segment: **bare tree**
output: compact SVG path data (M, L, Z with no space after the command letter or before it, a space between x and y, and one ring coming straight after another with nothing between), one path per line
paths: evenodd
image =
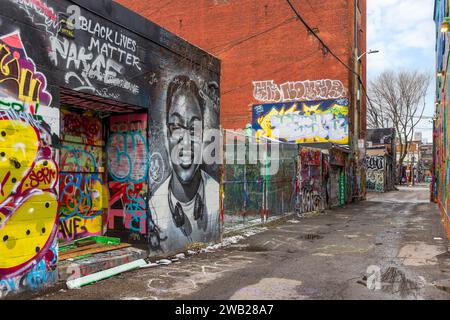
M370 100L368 104L367 119L369 128L395 128L400 148L400 153L398 161L399 167L401 168L409 150L415 128L422 119L426 103L426 96L431 80L431 76L425 73L417 71L385 71L369 84L369 96Z

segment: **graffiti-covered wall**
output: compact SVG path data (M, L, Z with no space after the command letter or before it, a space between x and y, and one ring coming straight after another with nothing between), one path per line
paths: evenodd
M259 136L278 139L282 141L302 143L315 142L332 142L338 144L347 144L349 141L349 128L348 123L349 101L345 98L336 100L324 100L280 103L256 105L253 108L253 129L256 130Z
M435 0L435 9L434 14L436 42L436 99L435 117L433 131L434 150L433 163L434 174L431 189L431 200L439 205L443 224L450 240L450 160L449 118L449 104L450 85L449 78L449 62L448 57L450 49L448 45L448 32L439 32L448 15L448 8L450 4L448 0Z
M326 190L324 190L322 175L322 152L319 150L305 148L301 148L299 152L299 166L298 171L299 195L300 213L305 213L323 210L325 208L326 194Z
M1 0L0 8L0 296L27 289L38 289L57 281L58 241L64 242L90 235L120 234L127 240L133 240L145 244L151 254L165 254L172 250L181 249L189 243L216 241L219 236L219 166L214 160L216 138L214 129L219 129L219 93L220 63L217 59L112 1L64 0ZM193 161L193 147L201 156Z
M49 90L46 76L32 58L19 31L9 29L0 36L0 241L0 297L6 293L24 288L39 289L48 282L55 281L56 275L58 219L58 209L57 186L59 172L57 162L57 153L52 144L52 128L42 120L41 112L50 106L53 98Z
M109 199L108 228L110 235L117 235L129 241L133 239L141 242L145 241L147 233L147 224L148 210L146 202L148 191L149 153L147 139L147 114L132 114L121 116L113 116L109 118L108 126L109 130L106 150L107 154L107 169L109 176L109 181L108 185L110 197ZM127 237L128 233L131 237Z
M366 157L367 174L367 180L366 185L367 191L377 192L381 192L381 193L385 192L386 182L386 157L378 155L372 155Z
M107 213L107 198L105 187L105 158L103 133L101 120L88 113L76 113L72 111L61 109L60 160L59 205L59 238L65 242L92 235L102 235L102 226L104 217Z

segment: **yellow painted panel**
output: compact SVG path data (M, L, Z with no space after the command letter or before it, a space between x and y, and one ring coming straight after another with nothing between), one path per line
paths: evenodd
M0 203L4 201L19 184L29 171L35 159L39 144L39 139L38 134L33 127L21 121L4 120L0 120Z
M56 226L55 222L57 214L58 205L56 197L53 193L38 191L29 198L13 213L11 217L3 226L0 230L0 261L0 268L11 268L22 264L34 258L44 247L50 238L52 231Z

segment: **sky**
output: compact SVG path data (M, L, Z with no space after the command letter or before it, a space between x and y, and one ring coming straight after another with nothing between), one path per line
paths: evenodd
M367 30L367 49L380 50L380 53L368 55L367 69L368 81L372 80L383 71L391 69L398 70L414 69L429 73L433 76L426 101L425 116L432 117L434 113L435 87L435 28L433 18L434 0L367 0L367 17L368 21ZM419 123L417 131L422 131L424 140L432 143L432 122L428 119L424 119Z

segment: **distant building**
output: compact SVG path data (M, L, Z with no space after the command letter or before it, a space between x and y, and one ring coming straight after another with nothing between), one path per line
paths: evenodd
M415 132L414 135L414 141L423 141L423 136L422 132Z
M420 159L420 147L422 143L421 141L410 141L408 147L408 152L402 163L405 166L409 166L411 165L416 166L418 163ZM398 142L397 145L397 159L400 159L401 155L401 146Z
M419 163L419 167L420 181L429 182L431 182L432 173L433 159L433 144L424 144L419 147L420 160Z
M397 165L402 167L398 167L398 172L400 172L399 180L400 178L400 184L406 183L413 184L413 178L415 183L419 182L419 173L420 153L419 149L422 143L421 139L416 141L410 141L408 145L408 150L407 154L402 163L400 163L401 153L401 147L400 143L397 143Z

